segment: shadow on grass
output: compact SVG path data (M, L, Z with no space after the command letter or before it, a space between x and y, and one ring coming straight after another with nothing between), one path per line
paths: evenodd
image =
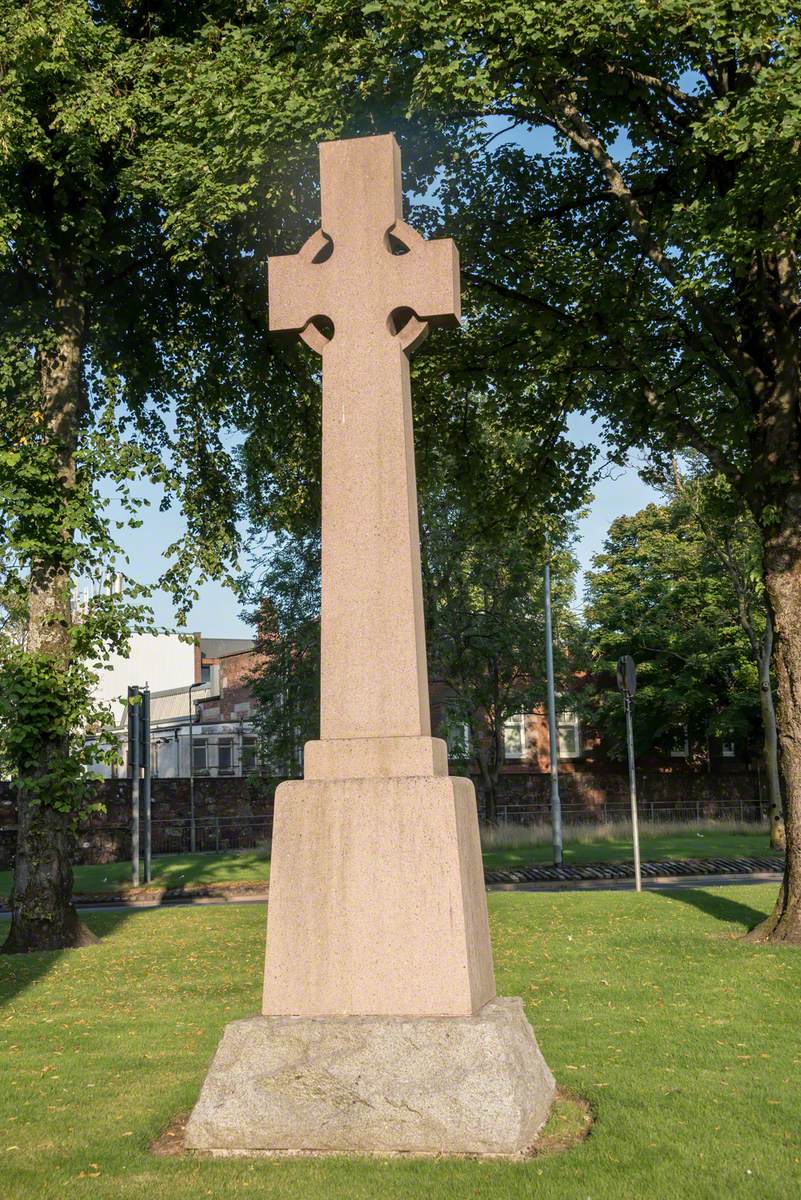
M43 978L65 954L92 954L96 947L88 946L77 949L46 951L23 954L0 954L0 1009L13 1001L16 997ZM107 936L132 915L128 910L111 913L103 913L101 922L94 919L98 914L79 912L81 918L102 941ZM0 917L0 945L7 936L10 918L3 913Z
M743 925L746 929L750 929L765 919L766 913L732 898L728 893L724 895L716 894L700 889L672 889L655 893L664 898L689 905L721 921Z
M208 852L208 857L204 858L202 854L190 861L177 860L164 865L159 871L158 859L154 857L154 867L157 877L154 881L158 886L175 888L199 882L226 882L227 873L223 865L218 875L214 868L218 862L226 862L233 852ZM265 855L251 874L251 878L256 879L263 875L266 880L268 859ZM234 873L233 882L246 878L246 874Z

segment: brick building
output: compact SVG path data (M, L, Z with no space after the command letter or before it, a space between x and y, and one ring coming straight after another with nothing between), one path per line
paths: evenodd
M181 664L185 678L173 687L151 690L151 770L154 779L188 778L191 773L195 778L248 776L258 771L258 763L253 716L254 704L247 678L258 663L252 639L206 638L197 633L189 658ZM113 768L98 766L96 771L106 778L123 778L128 774L127 755L127 709L120 705L116 733L123 762ZM146 658L118 673L118 692L123 695L129 685L146 678L152 663ZM150 655L157 656L163 652L162 639L153 638Z
M190 677L178 686L151 692L152 753L151 766L154 780L187 779L191 775L196 779L244 778L271 775L276 765L260 762L255 722L256 704L249 681L260 665L253 640L209 638L196 634ZM671 750L638 757L638 775L644 802L653 805L673 804L677 797L687 804L689 813L707 809L713 798L752 803L762 797L758 765L748 760L744 748L730 742L712 741L705 764L691 763L687 739L679 736ZM600 814L610 805L617 808L627 803L626 763L610 759L596 733L584 725L576 710L564 706L558 718L559 767L563 800L566 809ZM548 803L549 735L544 711L513 715L505 722L500 786L502 818L514 819L524 811ZM453 761L464 764L467 731L451 729L448 738ZM432 715L435 731L441 723L442 698L435 686L432 690ZM126 748L125 717L121 714L117 733L123 754ZM128 771L124 762L120 767L100 772L113 778L124 778ZM474 763L471 771L478 786L481 782ZM298 766L302 766L302 748L298 746Z

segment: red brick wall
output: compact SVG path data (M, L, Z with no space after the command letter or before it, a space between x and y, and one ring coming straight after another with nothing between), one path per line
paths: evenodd
M211 823L221 830L221 848L237 845L236 833L243 825L270 834L276 781L264 779L199 777L194 779L194 805L196 818L208 834ZM106 812L95 815L79 829L76 862L109 862L130 857L130 837L132 814L130 795L130 780L104 780L97 785L97 797L105 806ZM152 821L162 834L172 823L183 832L190 813L189 779L153 779L152 784ZM16 806L10 784L0 782L0 868L7 868L12 860L15 842ZM204 842L199 849L214 849L215 845ZM188 848L175 842L175 850Z

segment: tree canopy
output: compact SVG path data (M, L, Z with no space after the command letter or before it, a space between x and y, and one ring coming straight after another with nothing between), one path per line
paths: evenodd
M439 181L448 229L462 229L473 282L492 306L482 322L487 357L501 347L523 372L557 372L574 405L596 413L621 454L634 445L661 459L677 450L696 449L725 478L754 515L762 540L762 571L771 622L788 850L785 882L775 913L757 936L801 942L801 631L796 618L801 605L801 311L798 275L801 36L795 6L766 0L743 7L711 0L688 6L680 0L635 4L628 0L536 0L532 4L387 0L346 10L372 54L374 90L403 90L410 114L434 108L453 124L452 152ZM317 20L333 22L333 5L317 9Z
M639 750L647 752L655 747L669 751L687 736L691 757L708 758L711 739L739 742L742 751L761 736L758 668L738 614L738 598L726 572L701 530L680 500L665 504L652 504L634 515L617 518L611 525L602 552L596 556L586 579L587 636L593 671L610 675L621 655L632 654L639 672L634 725ZM597 692L597 718L609 744L624 754L617 692Z

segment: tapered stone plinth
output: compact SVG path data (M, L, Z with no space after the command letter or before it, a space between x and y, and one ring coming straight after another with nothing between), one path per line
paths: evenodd
M478 1011L495 993L475 796L471 781L457 777L394 777L350 779L307 780L282 784L277 793L273 840L263 1012L269 1015L469 1015Z

